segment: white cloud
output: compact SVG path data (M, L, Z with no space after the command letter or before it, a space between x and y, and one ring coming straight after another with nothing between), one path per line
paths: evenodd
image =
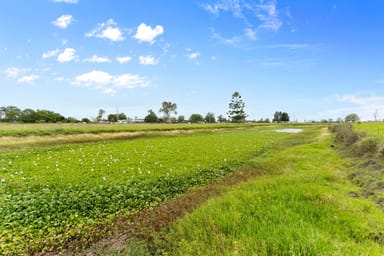
M249 28L245 28L244 31L245 36L251 40L257 40L257 38L256 31L253 29Z
M22 71L18 68L14 67L10 67L8 68L4 71L7 77L13 78L19 76L19 75Z
M130 74L124 74L114 78L113 83L115 87L122 88L130 88L141 87L145 87L149 85L149 81L145 78L138 75Z
M221 12L219 11L228 11L229 7L229 6L224 3L208 4L207 3L202 5L203 9L204 9L208 12L212 14L217 15Z
M157 65L159 62L159 60L154 58L153 56L140 56L139 59L140 64L145 65Z
M185 55L190 59L197 59L200 55L200 53L198 52L192 52Z
M24 76L18 79L17 82L20 83L30 83L38 79L40 77L37 75L27 75L29 76Z
M220 34L214 31L216 30L212 29L211 28L212 34L212 38L215 39L224 44L233 45L235 45L241 42L241 38L237 36L234 36L230 38L226 38L224 37Z
M95 29L85 35L88 37L95 37L104 39L108 39L114 42L118 41L122 41L125 40L125 39L121 30L117 25L117 24L113 19L109 19L107 22L99 23Z
M336 97L336 101L340 103L347 104L347 106L336 109L328 110L328 113L341 115L345 116L351 113L356 113L360 116L362 120L374 120L374 114L377 109L381 120L383 117L383 112L380 113L380 110L384 109L384 96L379 96L372 94L359 94L352 94L340 95Z
M123 57L117 57L116 60L121 64L123 64L129 62L132 58L130 56L127 56Z
M75 4L79 1L77 0L52 0L53 2L60 3L66 3Z
M75 81L81 84L86 85L98 84L102 85L103 84L107 84L111 82L112 78L112 77L109 73L102 71L95 71L95 70L78 76L76 76Z
M93 55L93 56L84 60L85 62L96 63L108 63L112 61L109 58L105 57L100 57L96 55Z
M164 30L162 26L160 25L156 25L153 29L149 26L143 23L142 23L137 27L137 31L135 35L134 34L134 38L142 42L147 42L152 44L156 41L153 40L158 36L162 35L164 32Z
M42 54L42 58L44 59L53 57L57 55L60 51L59 49L54 49L56 50L52 50Z
M277 7L277 0L260 0L259 3L254 3L257 1L243 0L218 0L213 4L203 4L202 8L213 15L218 16L222 12L230 12L236 19L240 19L244 22L244 27L242 30L242 35L251 40L257 40L257 35L259 30L268 30L277 31L282 27L283 23L280 16L281 16ZM222 37L217 34L212 37L221 40L219 41L224 41ZM285 14L288 18L289 18L289 14ZM233 42L227 41L228 44ZM237 38L238 36L234 37Z
M63 29L67 28L71 23L72 23L73 19L72 15L63 15L59 17L54 21L52 21L52 24Z
M68 62L73 61L71 60L76 60L78 58L75 53L76 53L76 50L72 48L66 48L63 52L58 55L57 60L57 61L61 63Z
M113 95L117 92L117 88L118 89L126 88L124 89L130 89L138 87L144 87L148 86L150 82L147 78L134 74L130 74L112 75L104 71L93 70L93 71L80 75L75 77L73 84L80 86L91 87L100 90L104 93Z

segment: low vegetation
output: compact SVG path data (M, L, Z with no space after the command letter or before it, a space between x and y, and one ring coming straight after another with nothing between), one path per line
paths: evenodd
M352 170L349 175L350 179L362 189L354 196L362 196L374 200L384 211L384 163L383 159L384 153L384 142L383 138L380 134L380 129L384 128L384 123L359 123L352 125L343 125L342 129L333 127L332 129L336 132L336 141L340 152L346 156L351 158L350 168ZM346 136L355 138L353 143L347 143L339 138Z
M60 249L71 241L75 247L82 248L105 233L115 217L120 214L129 214L139 209L155 205L162 201L184 192L191 187L207 183L211 180L224 177L248 158L261 154L267 149L289 135L265 130L246 129L246 130L200 133L175 136L164 136L124 141L105 142L32 149L19 152L2 153L0 160L1 179L0 190L0 218L2 225L0 231L0 254L43 252ZM72 242L78 240L77 244Z
M348 180L350 170L347 166L349 160L341 158L332 148L329 134L323 131L322 135L317 137L315 141L308 138L308 133L301 135L302 141L298 143L298 136L292 137L290 148L278 146L274 150L265 152L249 161L247 166L263 171L265 175L241 184L228 187L223 195L207 201L196 210L175 222L169 227L156 235L148 242L135 239L128 241L129 247L121 255L135 255L139 250L140 255L160 254L165 255L384 255L384 213L373 202L362 197L355 197L360 188ZM114 250L107 253L120 254Z

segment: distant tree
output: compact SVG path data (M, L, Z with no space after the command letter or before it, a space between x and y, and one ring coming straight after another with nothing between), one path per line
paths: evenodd
M69 123L76 123L80 121L76 118L74 117L69 117L65 119L67 120L66 121Z
M148 110L148 114L146 117L145 115L144 122L149 123L155 123L159 122L157 115L152 111L154 110Z
M270 123L270 119L268 118L267 117L264 121L264 123Z
M346 121L344 122L356 122L360 121L360 117L355 113L350 113L352 114L347 115L344 120Z
M99 110L96 120L99 121L103 120L103 117L105 113L106 113L104 109L99 109Z
M81 122L86 123L90 123L90 119L88 118L83 118L82 117Z
M274 114L273 122L279 122L277 123L284 122L289 122L290 119L288 113L279 111L276 111Z
M119 113L118 116L118 120L127 120L127 116L123 113Z
M216 122L215 115L214 113L210 112L208 112L205 117L204 120L205 122L210 123L214 123Z
M8 106L6 107L2 107L3 116L4 116L3 120L7 122L14 122L19 121L19 117L21 116L21 111L18 107L14 106Z
M0 121L4 121L5 115L5 107L0 107Z
M170 118L172 113L177 114L177 110L176 112L177 107L176 103L175 103L164 101L163 103L162 101L162 106L159 111L160 113L161 111L164 115L163 118L164 122L170 122Z
M26 109L25 109L21 112L20 121L24 122L25 123L35 123L36 121L36 111L32 109L28 108Z
M200 114L192 114L189 119L190 122L193 123L203 122L204 120L203 116Z
M39 122L45 122L52 123L61 122L65 120L65 117L58 113L53 112L53 111L42 109L38 109L35 114L36 116L36 121Z
M217 121L220 123L227 122L227 120L224 116L223 118L223 115L219 115L217 118Z
M177 119L177 122L180 123L184 123L185 119L184 115L179 115Z
M290 120L288 113L284 112L283 111L281 118L281 122L289 122Z
M115 114L110 114L107 116L107 120L110 122L117 122L117 115Z
M236 123L245 122L245 120L247 116L244 109L245 108L245 104L243 101L239 92L234 92L232 96L231 102L229 103L229 107L228 116L231 121Z

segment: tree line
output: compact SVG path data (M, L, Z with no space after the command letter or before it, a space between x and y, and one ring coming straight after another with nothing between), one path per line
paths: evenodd
M148 110L148 114L140 121L148 123L158 123L162 122L167 123L183 123L187 122L194 123L204 123L229 122L238 123L245 122L247 117L245 110L245 104L239 92L234 92L228 106L227 118L222 115L216 117L214 113L210 112L203 116L203 115L196 113L192 114L188 119L183 115L176 116L177 114L177 104L173 102L167 101L162 102L161 106L158 112L163 116L158 116L152 109ZM83 118L79 120L73 117L65 117L61 114L50 110L42 109L35 110L30 108L22 109L15 106L5 106L0 108L0 122L42 123L48 123L67 122L71 123L80 122L107 122L111 123L120 122L134 122L138 120L127 117L124 113L108 114L106 117L106 111L102 109L99 110L97 116L92 121L88 118ZM289 122L289 116L287 112L276 111L274 115L273 122ZM268 118L262 119L256 122L271 122Z

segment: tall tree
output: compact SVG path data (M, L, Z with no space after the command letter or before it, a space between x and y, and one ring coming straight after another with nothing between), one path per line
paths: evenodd
M208 112L205 117L205 119L204 117L205 122L210 123L214 123L216 122L215 115L214 113L210 112Z
M242 99L241 94L240 96L239 92L234 92L232 96L231 102L229 104L229 111L227 112L229 119L233 122L237 123L244 122L247 116L244 109L245 108L245 104Z
M104 109L99 109L98 115L96 119L97 121L101 121L102 120L105 113L106 113Z
M290 119L288 113L286 112L276 111L274 114L273 122L279 122L277 123L284 122L289 122Z
M176 103L175 103L164 101L163 103L162 101L162 106L159 111L160 113L161 111L164 115L163 118L164 122L170 122L171 115L172 113L177 114L177 110L176 112L177 107Z

